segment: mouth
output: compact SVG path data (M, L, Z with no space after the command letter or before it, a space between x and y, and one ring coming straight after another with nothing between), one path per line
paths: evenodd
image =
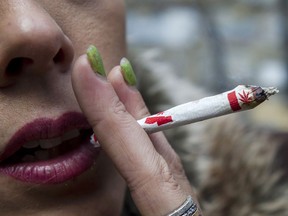
M81 114L75 113L68 113L56 120L46 119L39 119L25 126L16 133L9 142L5 151L0 157L2 160L0 163L0 173L5 174L18 180L25 182L40 184L55 184L65 182L78 176L91 167L94 163L100 150L92 145L89 140L92 131L85 119Z

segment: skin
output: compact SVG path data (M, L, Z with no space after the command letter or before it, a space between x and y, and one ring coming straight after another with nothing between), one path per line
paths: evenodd
M36 118L43 117L56 118L69 111L83 112L87 118L99 140L103 149L100 157L93 167L76 178L60 184L52 185L39 185L21 182L7 176L0 174L0 205L1 215L33 215L57 216L62 215L82 215L85 208L85 215L120 215L124 197L126 185L128 185L137 206L143 215L164 215L176 208L185 200L187 195L193 193L184 173L178 157L172 149L161 132L150 137L138 126L135 120L148 114L148 110L145 105L139 92L134 88L127 85L122 76L120 66L116 66L125 54L125 9L123 0L87 0L83 1L73 0L54 1L46 0L0 0L0 115L1 119L0 130L0 153L5 148L5 144L19 128ZM84 53L90 44L95 44L102 55L104 65L108 75L107 79L94 74ZM21 58L20 62L14 59ZM89 98L95 98L92 102Z

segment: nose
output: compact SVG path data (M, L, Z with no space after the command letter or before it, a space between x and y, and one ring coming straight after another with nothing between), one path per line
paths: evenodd
M55 71L64 72L68 70L73 60L74 52L71 42L54 20L41 8L38 6L27 4L9 5L14 8L8 11L4 16L0 22L0 87L9 85L17 82L20 78L26 74L42 74L51 71Z

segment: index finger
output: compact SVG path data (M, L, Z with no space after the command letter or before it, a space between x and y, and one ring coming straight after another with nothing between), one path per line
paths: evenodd
M113 88L113 86L102 77L93 73L85 55L79 58L75 64L72 76L73 87L79 104L91 125L103 149L113 162L126 181L131 191L131 194L139 209L143 215L162 215L166 214L182 203L186 198L186 194L182 190L181 186L177 183L169 169L169 168L162 156L158 154L150 140L149 137L136 121L127 111L125 107L118 97Z

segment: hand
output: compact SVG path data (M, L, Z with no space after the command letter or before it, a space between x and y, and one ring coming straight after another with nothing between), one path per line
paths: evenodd
M76 61L72 75L72 82L75 93L80 106L92 127L97 138L102 148L115 165L125 180L135 203L142 215L167 215L184 203L188 195L192 196L195 203L196 200L191 187L186 177L179 158L167 141L163 133L157 133L149 135L142 129L135 119L139 119L148 115L149 112L140 94L136 88L127 85L124 80L119 65L112 69L107 78L95 74L92 70L85 54ZM200 210L193 215L200 215Z

